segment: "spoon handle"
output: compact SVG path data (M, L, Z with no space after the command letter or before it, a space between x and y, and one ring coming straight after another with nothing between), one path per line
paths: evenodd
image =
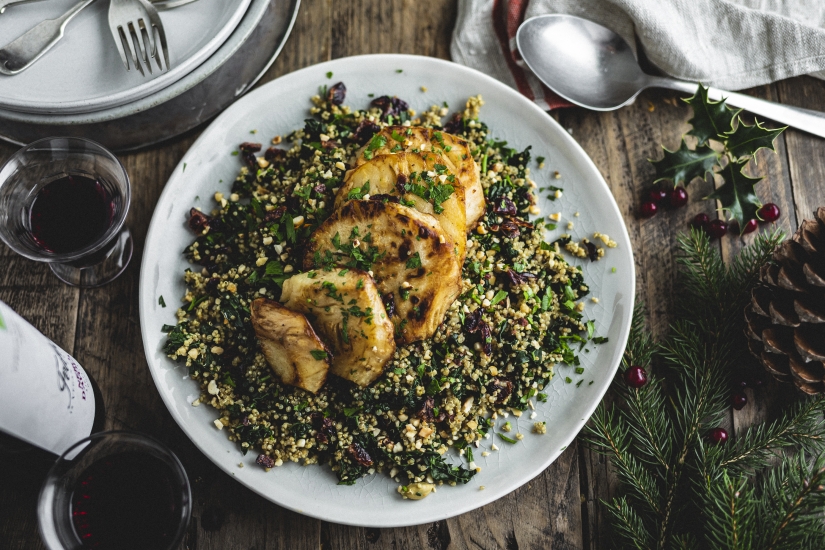
M721 90L714 88L708 88L708 98L715 101L726 99L727 103L732 106L742 108L752 113L760 115L775 121L821 137L825 137L825 113L781 104L738 93ZM698 90L698 84L667 78L654 78L650 81L652 86L666 88L693 94Z

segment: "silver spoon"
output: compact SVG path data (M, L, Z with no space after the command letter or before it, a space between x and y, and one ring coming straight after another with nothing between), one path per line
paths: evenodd
M652 76L643 72L628 44L617 34L603 26L585 19L568 15L554 14L534 17L526 21L519 27L516 38L518 48L524 60L537 77L554 92L571 103L593 110L604 111L614 110L631 103L643 89L653 87L667 88L690 94L697 92L698 84L672 78ZM821 137L825 137L825 113L783 105L742 94L709 88L708 97L713 100L726 99L729 105L741 108Z

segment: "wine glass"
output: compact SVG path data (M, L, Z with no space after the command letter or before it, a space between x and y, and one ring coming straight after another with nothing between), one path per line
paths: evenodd
M173 452L161 443L147 436L127 431L98 432L73 445L54 463L42 487L38 502L38 520L41 537L49 550L79 550L95 548L117 548L121 550L171 550L179 546L191 516L192 502L190 485L184 468Z
M68 284L85 288L100 286L113 280L125 270L132 256L133 246L131 234L124 224L130 203L130 182L124 167L109 150L90 140L73 137L51 137L36 141L16 152L0 169L0 238L15 252L33 260L47 262L56 276Z

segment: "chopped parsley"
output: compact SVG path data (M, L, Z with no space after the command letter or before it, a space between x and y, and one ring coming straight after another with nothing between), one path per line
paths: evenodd
M416 253L409 257L406 263L406 267L409 269L416 269L422 267L422 263L420 255L417 251Z

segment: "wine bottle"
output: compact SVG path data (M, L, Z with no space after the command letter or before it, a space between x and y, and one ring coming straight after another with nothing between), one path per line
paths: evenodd
M74 358L41 333L0 300L0 386L4 394L0 402L0 456L13 456L34 452L41 456L44 450L53 456L59 455L76 442L103 428L104 410L102 397L96 384Z

